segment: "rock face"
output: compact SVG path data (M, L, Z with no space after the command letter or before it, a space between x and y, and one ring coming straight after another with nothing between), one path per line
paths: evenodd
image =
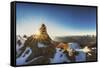
M39 32L35 34L30 36L31 37L28 37L24 44L24 45L21 49L20 48L21 52L19 56L21 56L24 52L27 47L29 47L30 48L32 52L28 57L25 62L27 62L27 64L46 64L50 63L50 58L53 58L55 52L56 52L53 42L52 44L52 40L49 36L47 32L47 30L45 24L42 24L39 30ZM28 51L25 53L28 54Z

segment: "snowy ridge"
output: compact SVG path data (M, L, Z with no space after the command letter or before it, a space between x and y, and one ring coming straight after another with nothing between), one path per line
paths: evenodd
M44 47L48 47L47 46L41 43L38 43L38 47L40 48Z
M22 48L23 47L25 42L26 38L22 38L22 37L18 35L17 37L16 46L16 52L19 53L21 47ZM19 45L19 43L20 43L20 44Z
M26 61L28 57L29 57L32 52L31 48L26 48L24 52L20 57L16 59L16 65L22 65L26 64ZM26 53L29 49L29 53L27 55Z

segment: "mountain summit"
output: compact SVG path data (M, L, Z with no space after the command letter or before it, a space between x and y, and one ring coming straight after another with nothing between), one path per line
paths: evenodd
M30 51L31 51L29 56L27 58L25 62L28 62L25 64L46 64L50 63L50 58L53 58L55 52L56 52L53 42L52 44L52 40L49 36L47 32L47 29L45 24L42 24L37 33L32 35L29 37L27 39L24 44L24 46L20 49L21 53L20 52L19 58L24 52L25 55L24 56L28 54L29 52ZM31 49L26 51L27 48L29 48Z
M38 41L45 41L46 43L46 41L50 42L51 40L51 39L48 34L47 32L47 28L46 28L45 24L42 24L37 33L34 35L32 36L36 39L38 39Z

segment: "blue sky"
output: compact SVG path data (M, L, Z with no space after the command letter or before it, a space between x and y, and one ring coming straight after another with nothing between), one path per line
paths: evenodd
M38 31L38 29L43 22L47 27L48 32L50 35L51 36L59 36L76 35L88 35L86 34L90 35L94 34L95 36L96 32L96 8L94 7L85 7L73 6L69 6L53 5L35 4L21 3L17 3L16 6L16 14L17 30L17 34L23 35L24 34L30 35L36 33L34 32Z

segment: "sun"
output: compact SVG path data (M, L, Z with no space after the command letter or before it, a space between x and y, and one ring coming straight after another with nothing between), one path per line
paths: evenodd
M40 35L40 31L37 31L35 34L39 36Z

